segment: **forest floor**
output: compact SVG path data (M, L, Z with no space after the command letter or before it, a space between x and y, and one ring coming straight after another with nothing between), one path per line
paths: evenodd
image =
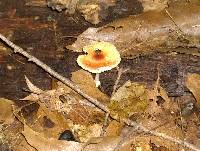
M200 123L199 118L200 102L200 0L178 1L163 0L159 1L143 0L112 1L106 0L102 1L54 0L1 0L0 5L0 60L0 150L29 151L46 151L50 150L55 151L88 151L92 150L101 151L113 150L128 151L157 151L200 150ZM94 82L95 74L83 69L77 62L77 58L83 54L89 56L98 50L97 54L107 52L111 53L115 52L110 47L116 47L121 57L120 63L111 70L100 73L99 78L101 85L97 88ZM102 42L106 42L107 46L102 46ZM89 50L86 54L82 50Z

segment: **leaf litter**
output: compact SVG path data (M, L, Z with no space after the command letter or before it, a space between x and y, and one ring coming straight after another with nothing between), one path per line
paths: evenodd
M84 99L68 87L58 81L57 88L50 90L41 90L35 86L26 78L28 86L32 92L31 94L23 99L27 101L29 105L35 103L40 106L34 111L35 113L24 117L23 110L26 106L22 107L12 106L13 105L12 101L6 100L2 100L2 106L10 106L10 111L8 110L4 113L3 108L1 111L7 116L2 116L3 125L7 125L8 130L4 131L2 135L8 136L9 133L17 132L25 148L30 148L30 150L74 150L81 150L89 151L94 149L99 151L120 149L118 150L152 150L152 146L156 148L168 150L180 150L182 147L153 136L147 136L142 133L134 131L132 128L124 126L124 124L120 122L120 118L128 117L144 125L150 129L155 129L160 132L165 133L176 138L186 138L198 144L198 142L192 138L198 138L197 133L198 130L195 125L198 121L198 117L194 114L190 115L193 119L190 118L180 117L180 109L176 101L172 101L168 96L166 91L159 85L159 78L151 88L147 88L145 84L128 81L118 89L110 99L97 88L90 73L82 70L72 73L72 80L85 89L91 96L96 97L104 103L110 106L111 112L114 116L118 116L119 121L111 120L110 118L103 137L101 134L105 115L102 111L98 109L91 104L84 103ZM58 140L60 134L67 129L71 131L75 137L76 141ZM183 130L181 126L177 124L177 118L184 118L189 125L187 123L187 131ZM15 147L12 143L10 147L19 150L22 146ZM16 122L18 123L19 129L11 126ZM2 137L5 142L8 142L10 138ZM58 99L64 95L68 95L63 99ZM190 83L190 89L194 90ZM164 99L159 103L160 98ZM95 88L94 92L91 91Z
M117 119L108 118L105 126L105 113L86 100L72 89L60 82L57 82L57 86L51 90L42 90L36 86L25 76L27 85L31 93L26 97L22 99L26 104L20 107L15 105L13 101L1 98L0 103L0 122L1 133L0 131L1 144L4 148L18 151L25 150L35 151L58 150L78 150L89 151L94 150L98 151L117 150L123 151L130 150L134 150L138 151L143 150L151 151L156 150L188 150L182 147L154 136L148 135L125 125L120 119L128 118L141 124L151 130L154 130L182 140L186 140L191 143L200 146L199 141L200 137L199 116L199 103L200 99L199 92L200 76L197 74L188 74L186 80L186 86L190 92L186 96L176 97L169 97L165 89L160 84L159 74L156 82L150 86L145 83L138 83L130 81L126 81L111 97L103 93L96 87L91 74L83 70L80 70L72 73L71 80L83 90L87 94L108 106L111 111L111 115ZM195 48L199 48L199 27L198 29L199 18L195 19L190 16L195 16L199 14L199 6L197 2L193 3L184 3L180 5L175 4L166 9L166 4L158 11L154 10L142 14L121 19L99 28L89 28L79 36L74 44L67 47L76 51L81 51L82 47L89 44L92 41L107 41L115 44L121 52L121 55L126 58L134 58L135 56L168 48L172 49L180 47ZM59 135L66 130L70 130L76 140L59 140ZM199 56L199 51L189 51L183 52ZM178 15L177 11L184 10L182 15ZM100 21L97 19L91 21L89 17L88 20L95 23ZM184 24L182 24L185 19L189 20ZM150 21L145 18L151 16ZM90 10L82 13L92 12ZM132 37L127 34L131 33ZM147 10L151 8L146 7Z
M76 52L81 52L83 47L92 43L96 41L104 41L109 42L115 45L120 52L121 56L125 58L134 58L138 56L158 52L163 52L174 51L180 53L192 54L199 56L199 49L200 43L199 39L200 35L200 30L199 26L200 18L198 17L200 13L199 2L197 1L192 1L188 3L184 1L170 2L168 7L159 11L157 10L148 11L138 15L134 15L124 18L116 20L102 27L97 28L91 27L78 36L76 41L71 45L65 47ZM190 52L189 50L183 48L190 48Z

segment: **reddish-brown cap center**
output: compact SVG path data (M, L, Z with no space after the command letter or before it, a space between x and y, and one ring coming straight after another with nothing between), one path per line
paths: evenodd
M101 51L103 50L97 49L96 49L94 54L92 54L92 58L98 61L103 60L105 58L105 54Z

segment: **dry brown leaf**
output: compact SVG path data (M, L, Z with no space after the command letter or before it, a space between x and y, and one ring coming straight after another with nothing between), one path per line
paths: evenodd
M120 139L120 137L100 137L98 138L94 138L87 142L88 145L85 147L83 151L95 151L93 150L98 151L113 151L118 143L119 143Z
M148 135L141 133L138 134L138 131L134 131L136 130L132 128L125 128L127 129L125 134L123 134L124 136L121 140L120 145L119 143L118 148L123 148L124 144L131 144L133 150L152 151L157 147L157 149L164 149L168 151L175 151L183 148L175 144L175 143L164 140L159 137ZM156 130L154 128L153 130L160 132L167 135L171 136L175 138L184 139L183 137L184 135L181 130L182 129L178 128L175 124L172 124L168 123L157 128ZM151 131L151 129L148 124L151 124L149 123L141 123L143 126L148 127ZM153 150L152 146L156 147ZM152 121L155 122L157 121ZM124 129L123 131L125 132ZM126 150L128 150L127 148ZM128 130L130 131L127 131Z
M67 118L71 120L74 124L80 124L85 126L86 125L94 123L102 123L104 119L104 112L103 112L97 108L91 103L86 100L77 93L74 91L70 89L70 92L68 89L68 93L66 93L63 95L62 96L62 100L63 102L68 104L69 112L64 112L67 114ZM105 95L97 89L93 80L89 78L89 79L87 82L88 77L87 73L85 77L84 78L84 74L78 75L76 74L80 72L78 72L73 76L75 83L81 87L81 86L86 87L81 90L85 91L84 90L93 95L100 96L97 98L104 98ZM59 83L58 86L59 89L63 88L65 92L67 92L67 90L65 90L70 88L61 83ZM80 83L78 82L82 80L83 80L81 84L81 81ZM80 75L81 80L79 79L78 79Z
M13 112L14 103L13 101L1 98L0 99L0 123L3 125L0 125L0 144L3 144L8 146L9 150L22 151L22 150L37 151L29 145L21 134L20 135L22 128L22 123L20 122L14 117ZM1 149L3 149L2 147Z
M68 103L64 102L61 101L60 98L61 95L69 93L69 89L63 88L64 87L59 87L56 89L52 90L44 91L40 89L30 82L30 80L26 77L25 77L27 84L32 93L26 97L20 100L27 100L37 102L40 106L44 106L54 111L54 110L59 111L69 112L70 108Z
M188 74L187 76L186 85L187 87L192 93L196 99L198 105L200 108L200 75L198 74Z
M26 107L26 105L15 109L15 114L22 123L25 123L31 127L32 127L37 131L42 132L45 137L49 137L58 138L60 134L61 133L66 130L69 129L68 124L62 112L60 111L64 111L69 112L70 109L67 103L62 103L60 99L59 100L59 96L66 92L67 93L70 91L64 91L67 90L59 86L57 89L53 90L44 91L40 91L40 89L35 86L26 78L27 83L29 86L29 88L35 92L24 98L23 100L29 100L37 102L40 106L39 109L35 108L36 112L35 114L31 114L27 117L21 116L24 114L20 114L22 110L22 109Z
M25 76L26 83L30 91L34 93L39 94L43 93L44 91L40 89L31 83L29 79Z
M19 100L22 100L27 101L27 100L36 102L40 99L39 98L38 94L31 93L31 94L22 99Z
M150 146L150 141L148 137L135 136L135 139L129 139L128 142L125 143L131 142L132 147L134 151L152 151L151 147ZM123 151L130 150L128 151L133 151L125 147L121 147L120 149L122 150L123 148ZM130 146L126 146L129 147L130 149Z
M179 128L173 123L168 123L170 124L167 124L158 128L158 129L155 130L158 131L164 134L171 136L171 137L179 139L184 140L184 135L183 131ZM172 142L166 141L162 139L161 139L158 137L150 137L151 142L155 144L157 145L155 146L162 146L166 148L171 151L176 151L180 149L184 149L183 148L182 146L179 146Z
M59 82L57 88L53 90L44 91L39 94L32 94L25 98L26 99L33 100L39 104L39 108L36 115L33 117L29 117L29 119L33 119L31 123L26 119L25 121L24 117L18 116L18 117L23 124L25 122L36 131L40 132L46 137L58 138L60 133L67 129L69 129L76 133L78 138L82 141L86 141L92 137L96 137L100 135L102 129L102 125L104 118L104 113L93 105L85 103L82 97L65 85L60 83ZM96 87L91 75L86 72L80 73L82 72L73 73L72 79L77 82L82 81L77 84L86 88L82 88L90 94L92 94L103 100L108 99L107 96L100 92ZM80 127L77 130L77 124ZM32 83L32 87L36 87L33 85Z
M40 107L37 112L37 118L39 119L36 119L35 123L30 125L30 126L35 128L33 129L41 132L45 137L59 138L60 133L61 133L66 130L69 129L68 123L64 116L60 113L57 111L52 111L46 108L40 106Z
M111 23L99 28L88 28L87 30L77 37L77 41L70 46L67 46L67 48L75 51L82 51L83 47L88 45L95 41L104 41L109 42L115 45L120 52L121 56L127 58L134 58L139 55L143 55L155 52L156 51L169 51L174 48L181 47L194 47L199 48L200 46L199 38L200 34L200 28L195 25L199 25L200 20L199 16L200 12L200 5L189 3L183 1L179 3L170 7L166 10L158 11L151 11L143 13L142 14L116 20ZM183 53L187 53L200 56L198 49L191 49L190 51L182 49L175 51L180 51ZM179 28L183 33L181 35Z
M39 107L39 109L36 108L34 112L35 112L34 114L30 114L27 116L23 116L22 111L23 108L17 108L15 107L14 111L15 115L21 123L26 124L31 127L36 131L40 132L41 133L46 137L59 138L60 134L64 131L69 129L67 121L62 113L55 110L53 111L47 108L43 105Z
M38 151L36 149L29 144L28 143L22 134L21 133L19 138L18 136L18 142L15 142L15 144L13 144L12 149L15 151Z
M0 123L7 124L7 125L11 124L14 120L13 112L12 109L12 105L15 103L12 101L7 99L1 98L0 99Z
M149 105L145 111L144 116L143 118L139 119L139 123L151 130L152 129L165 134L171 136L175 138L184 139L184 134L181 128L177 127L177 124L175 123L176 115L177 111L179 114L179 108L177 103L169 98L165 89L160 86L159 78L159 74L157 80L153 86L153 89L149 90L148 91L148 99L153 100L149 102ZM151 147L152 144L156 148L162 148L166 150L175 151L179 149L180 147L171 142L165 141L157 137L151 136L138 136L133 138L136 140L136 144L134 143L137 147L137 144L142 144L143 140L148 141L146 142L150 145L148 146L143 146L144 144L141 146L144 150L145 147ZM162 103L158 104L160 98L162 99Z
M138 0L141 2L144 9L144 12L151 10L162 10L168 6L168 2L171 0Z
M199 126L197 126L197 123L199 123L199 117L195 114L193 114L188 117L190 118L185 119L187 124L184 133L185 131L185 140L189 141L187 142L192 142L194 144L198 146L200 146L199 135Z
M24 137L21 133L22 129L23 131L23 127L22 123L15 118L13 118L13 122L8 124L8 125L4 123L4 124L0 126L0 145L1 143L8 146L9 150L20 151L28 150L31 151L37 151L27 143ZM2 147L1 149L3 149Z
M22 133L25 137L28 143L39 151L77 151L81 150L83 145L80 143L72 141L65 141L59 140L52 138L47 138L42 135L44 134L39 133L34 131L26 125L24 125L24 131Z
M149 100L152 100L146 111L148 114L153 115L159 114L162 113L167 112L167 114L175 113L180 110L179 109L178 104L174 101L173 101L169 98L167 93L165 89L160 85L160 76L158 71L158 77L156 81L153 85L152 89L148 89L148 91L147 95ZM162 100L159 100L160 99Z
M173 143L165 141L164 140L157 137L149 136L133 136L132 139L129 139L129 142L132 142L132 145L136 151L152 151L156 150L161 151L174 151L185 150L181 147L180 147L177 145Z
M114 120L112 121L111 121L106 129L105 137L106 136L119 136L124 125L124 123L122 123L118 122Z
M89 72L83 70L79 70L77 71L72 73L72 77L71 80L79 86L85 93L101 102L109 102L109 97L103 93L97 88L96 87L94 80L92 76Z
M104 1L100 0L86 0L84 1L79 1L77 8L77 9L82 15L85 19L87 21L93 24L97 24L101 22L102 20L102 18L106 18L108 15L108 13L106 9L107 9L111 6L115 6L116 0L102 0Z
M102 129L102 124L97 124L83 125L74 124L71 128L74 133L76 133L81 143L82 142L86 142L90 140L91 138L100 137L100 136Z

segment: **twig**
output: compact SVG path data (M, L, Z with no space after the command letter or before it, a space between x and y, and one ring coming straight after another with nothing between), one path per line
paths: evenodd
M101 135L99 136L104 136L108 123L108 119L110 115L109 113L106 113L103 125Z
M137 129L136 130L133 126L129 131L124 134L125 135L121 137L123 138L119 138L121 139L117 145L116 146L114 150L115 151L120 151L120 149L123 145L124 144L129 141L130 141L130 139L133 135L133 133L135 137L136 136L140 134L141 133L143 132L139 132Z
M185 37L183 36L183 32L184 33L177 24L167 9L165 9L166 14L167 14L174 24L178 29L181 33L181 36ZM179 34L178 31L177 34Z
M0 35L0 39L1 39L8 45L12 48L13 48L15 53L19 53L21 54L27 58L29 59L27 60L33 62L39 66L44 70L54 77L58 79L78 93L84 97L89 101L101 109L106 112L109 112L108 108L95 99L91 97L85 93L77 86L69 80L53 70L48 66L35 57L29 54L21 48L16 45L10 41L5 37L1 34Z
M69 80L53 70L48 66L42 62L40 60L29 54L21 48L16 45L9 40L1 34L0 35L0 39L12 48L13 48L15 53L19 53L28 58L28 61L32 61L33 62L39 66L51 75L53 76L67 85L75 91L87 99L87 100L95 105L107 113L110 113L108 107L101 103L97 100L91 97L82 91L79 87L74 84ZM157 132L152 130L152 131L137 123L129 119L122 119L120 120L130 126L134 127L136 130L140 132L141 131L147 134L153 135L175 143L176 144L178 144L193 150L196 151L200 151L200 149L196 146L185 141L179 140L181 139L174 138L165 134ZM113 119L118 120L116 117L112 117Z
M110 96L113 96L117 89L118 85L120 79L122 74L129 70L128 68L126 69L121 68L117 67L118 73L118 74L117 78L113 87L112 95Z
M140 133L141 131L143 132L147 134L148 134L162 138L169 141L174 142L174 143L188 148L195 151L200 151L200 148L199 148L196 146L192 144L182 140L175 138L172 137L163 133L160 133L152 130L152 131L139 124L135 122L130 120L131 119L123 119L122 121L128 125L131 126L136 127L136 131L137 129Z

